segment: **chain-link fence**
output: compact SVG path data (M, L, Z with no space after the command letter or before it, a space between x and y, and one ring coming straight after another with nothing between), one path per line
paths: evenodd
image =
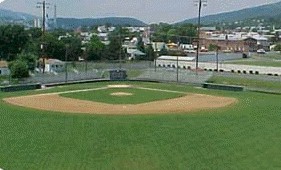
M44 72L46 73L39 72L31 73L31 76L28 78L16 80L17 79L10 79L7 75L6 79L2 79L2 85L6 84L22 84L39 83L43 84L56 83L69 82L85 80L104 79L109 79L109 70L122 69L126 70L128 80L143 80L152 81L175 82L189 83L196 84L200 84L206 81L212 76L212 72L196 72L191 70L180 68L170 68L156 67L153 61L128 61L124 62L76 62L68 63L67 70L60 72L50 72L52 73Z

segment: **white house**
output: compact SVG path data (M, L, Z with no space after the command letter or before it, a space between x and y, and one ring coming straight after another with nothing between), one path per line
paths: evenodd
M8 67L8 63L5 61L0 61L0 76L5 75L9 75L10 73L10 71Z
M52 73L61 72L65 70L65 62L63 62L57 59L45 59L45 72L50 73ZM41 63L38 65L42 65L38 68L39 70L37 71L43 72L42 63L43 65L43 59L40 59L39 63Z
M128 46L127 49L127 54L129 55L128 58L130 60L135 59L140 56L144 56L147 55L136 48L138 47L134 46Z

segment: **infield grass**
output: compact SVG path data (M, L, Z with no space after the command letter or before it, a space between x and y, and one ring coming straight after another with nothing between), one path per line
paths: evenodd
M4 169L93 169L182 169L262 169L281 169L280 159L281 155L281 114L280 95L273 95L248 92L231 92L199 89L184 85L144 83L134 83L146 87L181 91L234 97L239 99L239 103L232 107L188 113L166 115L123 115L115 116L103 115L69 114L35 110L21 107L13 106L0 101L0 167ZM93 83L95 84L76 85L59 87L42 91L32 91L9 93L0 93L1 98L20 95L80 89L92 87L101 87L109 83ZM126 82L133 85L133 82Z
M133 87L131 88L112 88L93 91L70 93L61 94L61 96L66 97L84 100L94 101L99 102L113 104L137 104L150 102L155 101L170 99L184 96L184 94L175 93L171 92L156 91L152 90L137 89ZM119 93L119 92L132 94L131 95L125 96L120 96L112 95L112 93Z

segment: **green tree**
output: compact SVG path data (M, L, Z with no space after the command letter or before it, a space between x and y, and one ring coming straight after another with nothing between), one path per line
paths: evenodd
M15 59L17 54L18 54L23 50L27 43L29 39L29 37L27 33L24 29L24 27L16 25L8 25L6 26L0 26L0 54L1 58L6 60L10 61Z
M164 45L163 47L159 52L159 56L166 55L168 54L168 50Z
M36 66L36 61L37 63L38 58L37 56L31 53L22 53L18 55L17 58L19 60L26 62L28 67L28 70L33 71L34 71L34 70Z
M81 40L76 36L69 36L71 37L62 38L60 41L60 45L61 43L65 46L67 43L70 49L71 53L69 53L68 58L68 60L73 61L77 61L79 56L81 56L82 52L81 47L82 47Z
M119 37L111 37L110 40L110 42L108 46L106 46L106 49L105 58L109 60L118 60L120 56L120 52L121 54L121 58L124 58L125 57L123 53L121 52L124 51L120 49L122 49L122 46L121 41Z
M147 45L147 47L145 48L145 52L148 60L153 61L154 61L154 60L156 57L156 55L153 48L151 44Z
M274 51L281 51L281 44L277 44L274 48Z
M92 37L88 45L87 46L88 59L91 60L101 60L103 58L103 54L105 49L105 46L100 40L97 36L92 36Z
M50 33L45 33L44 40L44 51L41 49L40 53L46 57L49 58L55 58L60 60L64 60L65 58L65 45L63 41L59 41L58 38ZM39 45L40 47L40 44Z
M210 44L208 48L209 51L215 51L217 49L217 45L213 44Z
M9 65L10 71L11 69L11 74L12 78L24 78L29 77L29 74L28 65L26 61L19 59L12 61Z
M142 52L145 52L145 48L144 43L141 37L139 36L137 40L137 49Z

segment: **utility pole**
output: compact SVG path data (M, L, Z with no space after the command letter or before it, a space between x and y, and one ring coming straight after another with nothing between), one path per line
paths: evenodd
M37 6L35 7L40 8L42 8L42 40L41 44L42 56L43 61L42 65L43 69L43 75L45 72L45 41L44 43L45 39L46 23L46 7L47 9L49 4L50 5L48 2L47 4L45 0L41 1L43 2L37 2Z
M177 74L176 79L177 77L177 83L179 80L179 56L177 54Z
M202 5L205 6L207 6L207 0L198 0L194 1L196 3L196 7L198 4L198 21L197 36L197 44L196 59L196 74L197 72L199 67L198 66L199 51L200 49L200 32L201 16L201 11Z
M67 83L68 79L68 62L67 64L69 50L69 46L68 43L65 47L66 51L65 52L65 83Z
M120 42L120 46L119 57L119 70L121 70L121 62L122 48L122 42L121 33L119 33Z
M216 48L216 66L217 72L219 72L219 68L218 63L219 62L218 59L218 51L220 47L217 45Z
M54 8L54 27L56 30L57 26L57 7L55 3Z

